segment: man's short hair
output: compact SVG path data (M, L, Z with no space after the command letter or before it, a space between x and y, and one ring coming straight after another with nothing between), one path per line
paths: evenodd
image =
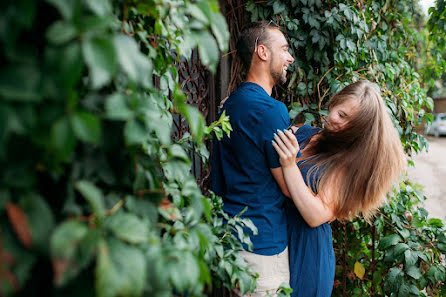
M252 58L255 50L258 45L262 44L268 47L270 46L269 41L269 34L266 34L267 29L279 29L278 25L271 21L262 20L262 21L253 22L245 26L241 32L238 40L236 45L237 53L241 60L246 71L249 71L251 64Z

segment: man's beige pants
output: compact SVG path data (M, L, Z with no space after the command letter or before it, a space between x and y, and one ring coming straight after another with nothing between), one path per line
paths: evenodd
M250 267L259 274L256 290L250 295L253 297L262 297L267 296L267 292L272 296L276 296L277 290L282 283L289 283L290 275L289 268L288 247L284 251L276 255L268 256L255 254L245 251L240 252L240 255L244 258L248 265Z

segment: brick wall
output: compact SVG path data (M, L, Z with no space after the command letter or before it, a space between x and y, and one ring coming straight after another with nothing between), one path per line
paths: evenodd
M437 97L439 98L434 98L434 113L446 113L446 97Z
M438 98L433 98L434 102L434 111L432 111L433 115L435 113L446 113L446 97L436 97ZM422 134L424 134L425 123L423 120L423 122L420 126L416 128L416 132ZM426 112L429 112L426 110L425 108Z

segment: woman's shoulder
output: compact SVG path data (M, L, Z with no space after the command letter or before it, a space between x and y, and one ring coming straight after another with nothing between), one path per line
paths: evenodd
M296 126L297 128L294 133L298 139L298 141L300 141L304 140L309 137L317 133L322 129L318 127L312 127L311 125L305 124L303 124L299 126Z

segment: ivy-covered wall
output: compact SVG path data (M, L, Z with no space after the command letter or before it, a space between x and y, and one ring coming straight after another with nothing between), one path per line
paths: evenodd
M224 16L216 0L121 0L7 0L0 3L0 286L1 296L220 296L225 288L235 296L254 289L255 277L238 254L242 242L251 243L239 226L255 228L250 221L236 217L223 224L222 200L211 193L202 193L190 171L192 153L207 161L209 153L203 141L231 131L226 115L208 126L197 108L187 104L181 86L177 67L182 59L189 60L193 49L197 48L202 63L211 71L217 70L219 58L228 50L229 32L234 33L234 23L224 21L233 15L247 13L251 19L271 18L284 27L297 62L287 86L275 89L275 96L291 104L291 116L301 109L324 113L326 100L347 82L364 77L380 84L408 154L419 151L427 144L414 130L421 120L431 118L420 107L432 107L422 80L440 74L443 61L434 44L443 44L444 1L440 0L432 23L437 35L424 35L414 1L320 1L316 0L225 2ZM372 227L360 220L337 226L334 238L338 261L335 296L437 296L445 291L445 266L440 262L446 250L443 223L437 219L427 219L427 213L416 205L424 196L410 181L404 180L391 196L391 202L381 210ZM190 130L179 139L172 139L173 118L183 116ZM425 55L424 42L430 42L431 56ZM421 73L423 62L436 71ZM319 122L308 113L307 120Z
M221 199L201 191L194 176L190 174L192 150L206 161L209 153L203 143L204 139L230 132L227 116L206 127L204 118L196 107L187 104L179 82L178 65L191 57L192 49L198 48L201 63L211 71L215 71L220 55L226 51L229 36L226 22L216 1L148 0L144 1L76 0L16 0L0 2L0 196L0 296L7 296L202 296L227 289L245 293L255 287L252 273L237 253L242 243L230 232L245 224L255 229L251 222L234 217L227 226L222 223ZM181 116L189 128L180 139L172 139L173 119Z

